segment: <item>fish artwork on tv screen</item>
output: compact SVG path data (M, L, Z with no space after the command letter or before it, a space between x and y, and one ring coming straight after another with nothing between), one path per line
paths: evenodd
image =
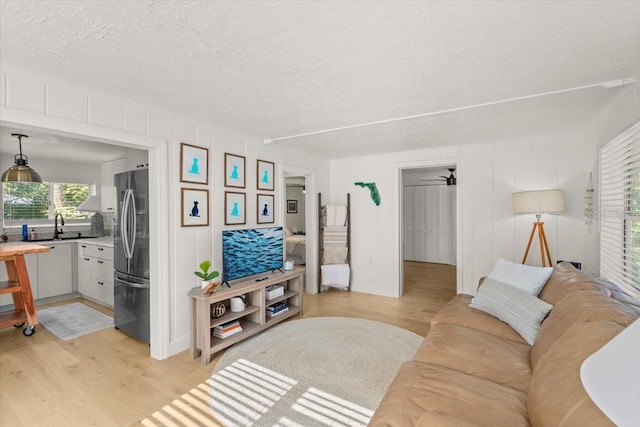
M236 279L282 268L284 255L284 235L282 226L265 228L234 230L223 230L222 236L223 254L223 274L225 282Z

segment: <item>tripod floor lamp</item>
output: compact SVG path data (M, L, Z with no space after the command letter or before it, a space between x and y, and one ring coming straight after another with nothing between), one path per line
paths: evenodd
M534 236L537 231L540 248L541 259L543 267L552 266L552 262L544 228L544 223L540 221L542 213L558 214L564 212L564 198L562 190L537 190L512 193L513 210L515 214L536 214L536 221L533 225L526 249L521 264L525 264Z

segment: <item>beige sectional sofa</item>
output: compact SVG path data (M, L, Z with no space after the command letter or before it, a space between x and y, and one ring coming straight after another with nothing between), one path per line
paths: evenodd
M431 329L412 360L402 365L370 422L370 426L605 426L613 425L589 398L580 381L579 370L584 359L597 350L640 316L640 305L611 284L604 283L576 269L569 263L560 263L554 270L538 298L554 306L542 324L534 342L531 346L510 326L489 314L469 307L472 297L464 294L457 295L439 312L431 323Z

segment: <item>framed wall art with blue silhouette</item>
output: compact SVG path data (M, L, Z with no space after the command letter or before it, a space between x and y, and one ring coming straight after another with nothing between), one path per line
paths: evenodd
M209 190L189 188L181 188L181 224L183 227L196 226L209 226Z
M274 173L275 166L273 162L266 161L262 160L257 160L257 190L263 190L274 191L275 188L274 181L275 178Z
M268 194L257 194L257 224L263 224L274 223L274 195Z
M246 224L246 214L245 210L246 204L246 193L233 192L225 191L225 225L231 225Z
M229 153L225 153L225 187L245 188L245 179L246 175L245 170L245 157Z
M181 142L180 147L180 181L183 182L208 185L209 168L208 165L208 149Z

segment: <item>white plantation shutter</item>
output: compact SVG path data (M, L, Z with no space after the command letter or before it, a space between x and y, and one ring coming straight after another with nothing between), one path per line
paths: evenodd
M602 277L640 296L640 122L638 122L600 149L600 208L598 214L601 227L600 247L601 263L600 268Z

